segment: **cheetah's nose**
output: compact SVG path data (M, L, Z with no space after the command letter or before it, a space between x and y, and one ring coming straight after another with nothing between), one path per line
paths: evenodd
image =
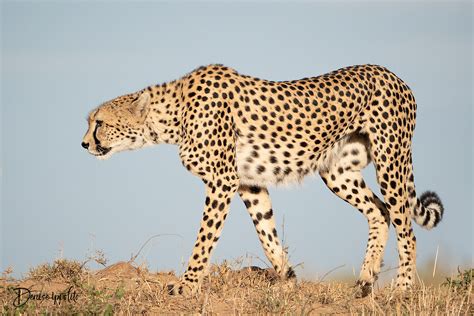
M82 142L81 145L83 148L88 149L89 145L88 143Z

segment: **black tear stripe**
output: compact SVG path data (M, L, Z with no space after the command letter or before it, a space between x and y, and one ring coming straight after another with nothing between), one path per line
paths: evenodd
M96 145L99 146L100 146L100 142L97 137L96 132L97 134L98 127L102 126L101 125L101 121L97 121L96 126L93 133L93 137Z

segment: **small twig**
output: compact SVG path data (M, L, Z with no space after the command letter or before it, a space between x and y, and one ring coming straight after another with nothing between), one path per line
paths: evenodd
M388 267L387 269L383 270L378 273L379 275L390 271L396 270L400 267L396 266L394 267Z
M81 263L83 264L80 265L80 269L82 270L85 266L85 265L91 261L90 257L89 259L87 259Z
M435 259L433 270L432 276L434 279L436 272L437 264L439 249L439 244L437 247Z
M268 268L270 268L270 267L267 262L264 261L266 260L264 260L257 255L253 253L249 252L247 252L247 255L251 255L251 257L258 259L260 262Z
M281 242L282 244L282 248L284 248L285 242L285 217L283 214L282 221L282 226L281 224L282 232L282 238Z
M298 263L292 266L293 270L297 270L296 269L301 267L301 269L304 269L304 262L299 262L301 263Z
M325 278L326 277L333 272L341 268L347 266L344 264L339 266L338 266L330 270L326 273L320 278L319 283L321 283Z
M146 245L153 239L158 237L169 236L175 236L181 238L182 241L183 237L181 235L177 234L156 234L158 235L154 235L147 239L147 240L140 248L136 254L137 255L133 255L133 252L131 258L129 261L129 263L134 261L138 256Z
M205 315L207 313L206 308L206 307L208 303L210 290L210 286L207 292L206 290L206 293L205 293L201 308L201 315Z

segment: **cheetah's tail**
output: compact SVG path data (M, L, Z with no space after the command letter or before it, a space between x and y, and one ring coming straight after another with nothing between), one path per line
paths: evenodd
M443 216L444 211L444 207L439 197L435 192L428 191L423 193L417 201L412 216L419 225L426 229L430 229L437 226L437 225L441 220Z

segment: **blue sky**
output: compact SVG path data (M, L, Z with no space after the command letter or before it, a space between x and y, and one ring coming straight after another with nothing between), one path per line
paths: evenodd
M104 101L149 85L176 79L200 65L223 62L242 73L273 80L285 80L318 75L348 65L369 63L384 65L401 77L413 90L418 103L418 118L413 145L415 181L419 195L427 189L438 191L446 207L445 220L434 230L426 231L416 226L419 264L430 261L439 246L439 260L451 267L472 264L473 243L472 158L472 4L468 2L334 2L252 2L219 4L215 2L182 3L160 2L18 2L2 1L1 126L1 269L12 266L19 277L31 267L61 256L81 260L94 250L103 250L110 262L129 259L149 236L167 233L178 234L183 237L162 237L149 244L137 261L147 263L152 270L174 269L181 273L191 251L199 225L204 199L204 185L181 166L176 147L164 145L116 155L107 161L97 161L80 147L87 125L85 118L89 111ZM294 187L270 189L278 227L284 227L284 236L293 264L304 263L297 273L316 277L339 265L342 272L358 272L365 250L367 227L365 218L326 189L320 178L313 177ZM214 262L246 256L264 257L251 221L242 202L236 197L219 243L213 257ZM395 267L398 259L392 229L385 257L386 267ZM368 168L366 176L374 191L378 192L372 168Z

